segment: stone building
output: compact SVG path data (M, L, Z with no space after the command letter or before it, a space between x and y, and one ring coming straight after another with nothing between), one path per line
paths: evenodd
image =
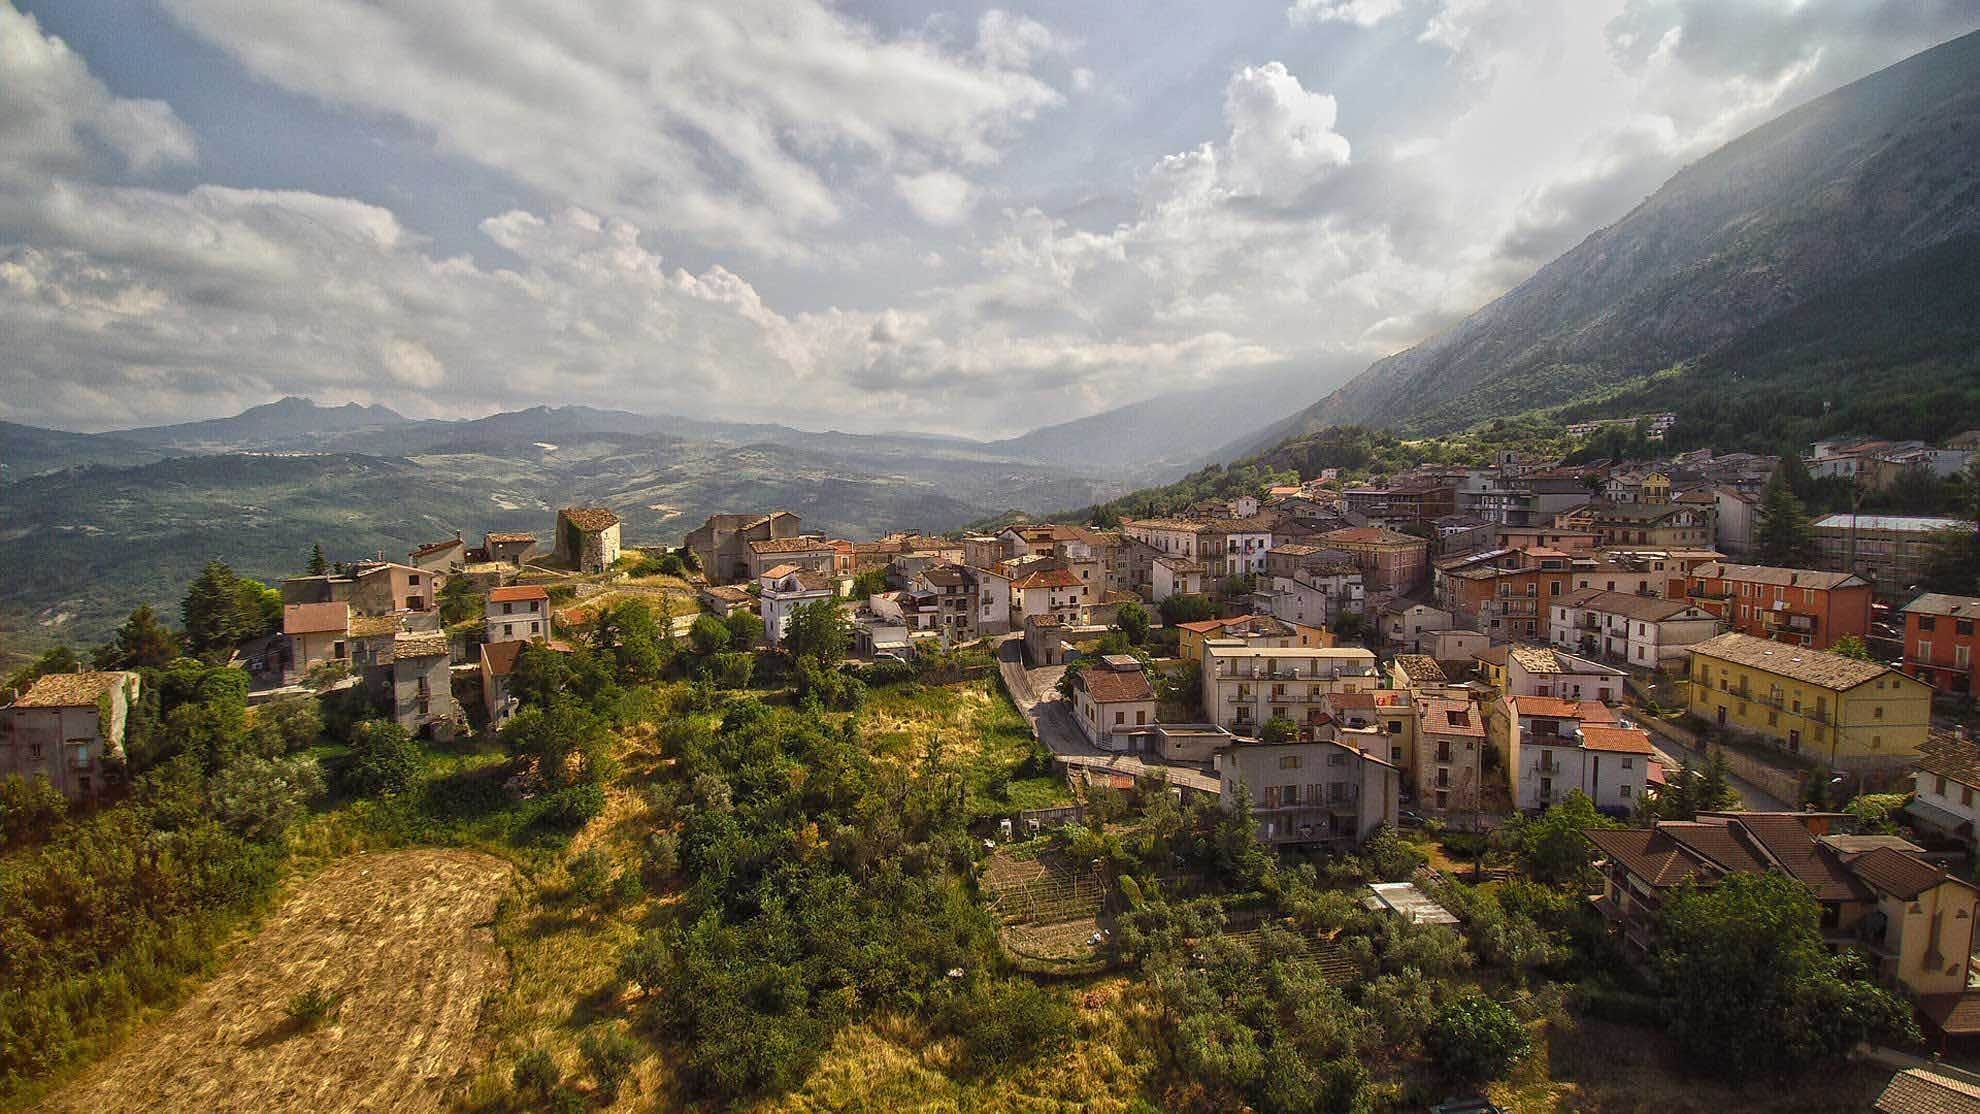
M686 535L685 545L697 558L704 574L711 584L753 579L749 563L749 542L798 537L801 521L800 515L780 510L765 515L747 514L720 514L708 516L703 525Z
M141 681L136 671L54 673L38 678L30 688L0 712L0 777L44 778L71 800L93 800L106 784L122 776L125 729L130 705L138 699Z
M558 560L580 572L601 572L610 569L620 556L620 518L606 507L565 507L558 512L555 542L555 553Z

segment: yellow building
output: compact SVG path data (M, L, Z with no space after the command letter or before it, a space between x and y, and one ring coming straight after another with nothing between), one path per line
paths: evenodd
M1672 485L1669 477L1661 472L1651 472L1643 478L1641 492L1642 503L1651 504L1668 504L1671 500Z
M1791 750L1843 768L1892 764L1917 755L1929 732L1931 688L1924 683L1880 664L1736 633L1726 633L1692 647L1689 710L1713 724L1766 736Z

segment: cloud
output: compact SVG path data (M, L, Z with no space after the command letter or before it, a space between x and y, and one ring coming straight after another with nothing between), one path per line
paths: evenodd
M924 39L884 36L818 0L673 0L628 4L610 0L546 0L494 5L475 0L435 0L383 7L357 0L165 0L166 9L190 31L220 46L266 82L368 115L398 121L428 135L439 149L505 172L551 198L713 246L740 247L771 255L802 251L801 234L840 222L857 199L838 187L872 170L916 163L956 169L992 163L1015 132L1061 98L1026 68L1057 47L1051 33L1035 21L993 12L984 16L975 53L953 52Z
M1399 14L1404 8L1403 0L1296 0L1287 11L1288 20L1295 25L1337 22L1350 24L1364 28L1373 27Z
M162 101L117 98L89 72L86 63L59 39L43 34L34 17L0 3L0 115L0 177L26 179L37 175L80 172L106 160L139 172L165 164L191 162L197 153L191 132Z
M973 190L969 180L951 171L931 171L923 174L908 176L896 176L894 185L919 218L931 224L945 225L958 223L968 212Z
M1369 54L1341 67L1268 53L1286 29L1272 8L1248 65L1179 36L1176 56L1122 58L1031 19L1000 12L894 34L813 0L484 6L465 0L388 7L329 0L307 9L239 0L164 0L181 21L270 81L509 174L524 188L441 248L404 209L319 192L198 183L194 134L165 104L115 97L63 43L0 2L0 417L90 428L209 415L293 392L443 414L566 402L845 428L1010 433L1171 390L1276 377L1288 411L1313 400L1286 369L1342 367L1396 350L1450 325L1652 191L1671 171L1787 106L1903 56L1963 17L1926 1L1911 15L1865 0L1866 16L1836 0L1742 0L1737 14L1679 0L1414 0L1379 18L1380 36L1326 28ZM1111 137L1113 97L1060 98L1045 75L1073 89L1140 90L1153 64L1179 74L1162 107L1196 107L1151 151ZM1305 4L1313 26L1374 20L1386 4ZM1069 141L1033 121L1057 106L1085 130ZM1392 84L1410 90L1407 105L1374 103Z

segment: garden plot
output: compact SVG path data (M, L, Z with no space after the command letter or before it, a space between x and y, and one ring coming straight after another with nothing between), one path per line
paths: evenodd
M123 1048L48 1101L45 1109L84 1111L156 1109L223 1111L440 1110L486 1053L475 1033L485 999L507 978L507 964L489 928L498 902L510 889L515 869L498 858L461 850L419 850L355 856L337 863L300 885L258 934L235 949L222 971L176 1011L133 1034ZM289 1012L293 997L311 989L337 997L337 1007L317 1025L300 1025Z

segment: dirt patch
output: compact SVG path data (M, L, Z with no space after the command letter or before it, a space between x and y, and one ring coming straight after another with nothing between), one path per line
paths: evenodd
M514 867L488 855L454 849L365 854L336 863L300 886L256 936L239 947L222 972L175 1012L135 1034L122 1049L45 1105L50 1110L191 1109L214 1111L308 1110L313 1111L438 1110L451 1089L470 1076L482 1056L475 1031L486 996L507 979L507 962L494 942L490 921L513 880ZM290 1021L287 1008L292 995L314 988L343 996L335 1018L306 1032Z

